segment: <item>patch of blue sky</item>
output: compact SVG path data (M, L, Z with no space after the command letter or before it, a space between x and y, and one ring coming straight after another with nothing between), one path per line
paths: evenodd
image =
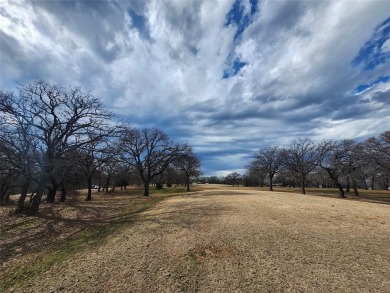
M236 0L226 16L225 28L226 27L234 24L237 28L236 32L234 36L234 41L236 41L253 20L253 17L258 10L258 0L249 0L250 8L249 12L245 11L245 6L244 1L240 0Z
M226 17L225 27L234 26L236 27L236 31L234 35L233 45L231 49L230 53L226 61L226 68L223 73L223 78L225 79L235 75L245 66L249 64L238 59L234 52L235 47L240 40L241 35L245 30L252 22L256 13L258 12L258 0L250 0L247 2L240 0L236 0L228 13ZM249 10L247 5L245 4L249 4Z
M352 65L355 66L362 65L362 69L365 71L369 71L375 69L378 65L386 63L390 58L390 49L383 45L390 39L390 17L376 27L373 35L371 39L365 43L363 47L360 50L358 54L352 61Z
M129 16L131 17L133 26L139 31L141 35L148 39L149 37L149 31L146 25L146 19L144 16L140 15L137 14L133 9L129 8L127 10Z
M230 70L225 70L223 76L223 78L228 78L237 74L244 66L248 65L248 63L244 62L242 62L238 59L234 60L234 61Z
M390 75L385 75L387 76L380 76L374 80L370 82L358 85L354 90L354 94L359 94L375 86L376 84L381 83L385 83L390 82Z

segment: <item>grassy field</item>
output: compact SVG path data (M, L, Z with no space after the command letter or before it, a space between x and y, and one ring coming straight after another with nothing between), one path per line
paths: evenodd
M390 190L359 190L359 197L355 197L352 188L350 192L345 192L345 196L350 199L357 200L365 200L381 202L390 204ZM306 193L310 195L330 196L334 197L338 197L339 193L338 189L330 188L315 188L311 187L306 189ZM284 192L299 193L301 188L281 188L277 187L273 189L276 191ZM262 188L262 190L267 190L267 188Z
M367 201L382 203L386 204L390 204L390 190L369 190L359 189L359 197L355 197L352 188L350 192L345 192L345 196L346 196L348 200ZM234 190L252 190L269 191L269 186L261 187L247 187L237 186L233 187L230 185L226 185L201 184L195 185L198 190L203 190L218 189L222 188ZM319 188L310 187L306 188L307 195L313 195L329 197L339 197L339 193L338 189L332 188ZM300 193L300 187L292 188L274 187L274 192Z
M193 185L194 192L186 194L184 188L167 188L157 191L151 188L152 196L148 198L142 197L142 189L136 188L118 191L114 194L94 194L91 202L84 201L84 194L71 198L67 203L43 204L39 216L33 217L12 214L14 206L1 207L0 259L2 266L0 273L0 292L98 292L282 292L386 292L386 288L390 288L390 279L386 278L390 269L390 206L357 200L341 200L326 190L308 189L309 194L317 193L322 196L301 195L289 190L278 192L259 191L259 189L218 185ZM375 191L369 191L367 196L375 196ZM389 194L384 192L384 197L388 198Z
M66 203L42 204L39 215L35 217L28 217L22 214L14 214L15 206L11 205L0 207L0 261L2 265L0 272L0 292L15 285L24 284L43 271L48 269L54 264L69 258L73 255L93 248L102 244L108 236L118 232L124 226L135 221L138 215L154 206L162 200L176 194L186 192L184 187L173 188L166 188L158 190L151 188L149 198L143 197L143 188L133 187L125 190L119 190L115 193L95 192L91 202L84 201L85 197L85 191L70 197Z

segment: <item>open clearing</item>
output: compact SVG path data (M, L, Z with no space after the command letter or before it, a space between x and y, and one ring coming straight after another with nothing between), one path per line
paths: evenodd
M19 280L3 290L17 292L234 292L390 292L390 205L287 193L232 189L227 188L200 191L161 199L147 209L139 208L135 216L121 218L121 226L112 218L108 225L118 225L114 233L103 233L104 241L92 242L91 246L71 252L71 256L52 264L23 282ZM4 263L0 273L0 281L10 277L3 272L12 270L11 255ZM25 259L39 261L43 254L32 254ZM100 221L97 213L96 222Z

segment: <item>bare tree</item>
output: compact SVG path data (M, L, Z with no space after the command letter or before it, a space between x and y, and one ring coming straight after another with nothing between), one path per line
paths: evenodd
M59 158L56 162L52 171L49 176L47 187L48 191L46 199L47 203L55 203L55 197L59 188L62 186L64 187L64 183L68 175L76 166L74 157L69 154L64 154L63 158ZM62 194L62 201L65 201L66 194Z
M99 136L101 137L97 139L91 138L89 143L85 144L79 149L78 154L78 163L84 172L87 184L87 195L86 200L88 201L92 200L92 181L94 176L99 168L104 164L113 160L117 153L115 148L107 137Z
M7 149L0 145L0 163L1 161L0 168L0 206L8 202L9 195L9 191L12 187L18 176L19 172L19 167L15 163L16 159L14 158L14 154Z
M215 184L219 184L223 183L224 179L223 177L211 176L209 177L204 177L203 180L204 183Z
M126 164L120 162L118 165L116 172L116 174L114 174L114 182L112 190L113 192L115 187L116 186L120 187L121 190L126 189L127 189L127 185L129 185L132 174L134 172L133 167L130 166Z
M29 101L17 98L13 93L8 93L0 92L0 145L3 156L7 156L7 164L8 168L12 166L12 174L7 178L18 178L18 183L21 188L21 195L18 202L19 209L23 209L25 199L36 171L36 162L38 157L37 150L37 140L34 135L34 131L30 123L35 117L28 111L29 105ZM5 166L5 160L3 157L3 166Z
M308 138L293 140L290 146L286 153L285 161L286 167L292 171L300 182L301 184L301 193L304 194L306 193L305 188L306 181L308 174L314 170L318 165L321 158L319 148Z
M259 150L255 156L253 164L254 164L262 171L267 174L269 181L269 190L273 192L273 179L276 173L277 173L282 169L282 165L284 156L284 151L277 147L267 147Z
M120 145L123 161L136 169L140 176L144 184L144 196L149 196L149 186L153 179L162 174L166 168L178 158L186 149L188 145L174 143L164 132L158 129L144 129L140 130L135 128L128 128L123 130Z
M370 155L375 161L377 165L386 170L390 173L390 130L384 132L377 137L372 137L367 140L366 144L367 150Z
M75 88L67 90L57 85L53 85L40 80L35 82L23 85L19 89L19 97L13 96L12 100L16 102L11 104L8 108L4 107L3 111L10 117L10 121L18 119L23 119L23 123L30 126L29 132L37 141L37 147L42 155L39 163L40 169L39 183L37 192L33 199L29 213L34 214L38 212L44 191L57 160L68 151L77 149L91 141L91 133L100 133L92 137L96 139L101 135L106 135L107 131L107 121L112 115L104 110L100 101L89 93L85 93L79 88ZM17 104L22 104L27 106L22 109L16 107Z
M254 160L251 160L246 168L247 168L246 176L249 181L250 181L252 185L258 185L261 187L263 187L266 176L266 174L263 169L261 169L259 165L257 160L253 159Z
M335 185L339 190L339 197L346 198L345 193L343 188L339 180L341 176L345 174L349 158L348 154L348 150L346 148L347 144L334 142L334 141L329 140L321 143L319 146L321 154L320 167L325 170Z
M241 174L240 174L236 172L231 172L233 173L228 174L225 179L225 181L229 184L230 184L234 187L238 182L241 178Z
M349 192L350 183L351 183L354 191L354 195L359 196L357 180L362 172L364 164L361 156L360 149L361 144L356 144L355 140L349 139L345 139L339 142L340 147L344 153L345 157L343 169L344 176L346 180L347 190Z
M185 175L186 181L185 183L187 188L187 192L191 191L190 190L190 178L193 177L197 177L201 175L201 171L200 169L201 163L197 156L193 153L192 147L188 146L186 150L174 161L174 164L179 171Z
M170 165L167 168L165 171L165 178L166 186L171 188L174 183L177 185L178 184L182 184L180 183L185 182L185 178L183 181L184 174L174 167Z
M57 189L52 191L52 202L54 202L54 198L58 189L61 187L61 192L60 201L64 203L67 197L68 191L73 191L84 187L84 183L79 179L84 177L85 171L80 166L79 161L80 159L78 151L73 150L65 154L56 165L50 177L50 181L54 177L58 181L57 185ZM49 197L50 191L47 196Z

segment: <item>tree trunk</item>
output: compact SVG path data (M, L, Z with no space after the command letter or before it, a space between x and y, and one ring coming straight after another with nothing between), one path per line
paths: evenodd
M29 215L35 215L38 213L41 202L45 188L46 188L49 177L48 173L42 175L39 183L38 188L36 193L32 199L31 206L28 212Z
M55 201L55 197L58 189L60 185L60 183L59 185L54 177L50 177L51 186L52 187L47 189L49 189L46 201L48 202L46 203L54 203Z
M351 180L347 179L346 190L346 192L350 192L350 181Z
M46 201L48 203L54 203L55 199L55 195L56 191L54 188L48 188L48 191Z
M31 181L30 179L27 179L24 185L22 186L21 195L19 198L18 203L18 210L23 210L24 206L24 203L27 196Z
M339 191L339 196L343 198L346 198L342 185L336 180L334 182Z
M362 179L363 185L365 190L368 190L367 182L366 182L365 178Z
M338 176L335 176L333 172L335 172L334 170L332 173L332 169L323 168L327 171L327 172L335 187L337 187L339 191L339 196L343 198L346 198L342 185L340 184L338 180Z
M301 180L301 194L306 194L305 187L305 179L306 179L304 175Z
M352 178L352 182L355 196L359 196L359 193L358 193L356 181L353 179Z
M3 205L6 203L6 195L8 188L4 188L6 187L4 185L0 185L0 204Z
M270 181L269 190L269 191L273 191L273 175L269 174Z
M36 191L32 191L34 192L31 192L29 200L29 204L31 204L34 197L36 193Z
M190 181L190 180L188 176L187 175L186 182L187 188L187 192L191 191L190 190L190 185L189 187Z
M88 176L87 179L88 190L86 199L87 201L91 201L92 199L92 177L90 176Z
M60 200L61 202L65 202L66 198L67 190L64 184L62 186L61 192L61 196Z
M331 176L331 177L333 181L335 186L338 188L339 192L339 196L343 198L346 198L345 193L342 186L338 181L338 179L333 176Z
M386 176L385 180L384 178L384 189L387 190L389 189L389 177Z
M375 176L372 176L371 181L371 190L374 190L374 186L375 188L374 184L375 180Z
M145 181L144 186L144 196L149 196L149 183L150 183L149 181Z
M0 187L0 205L4 205L6 203L4 201L5 197L2 191L1 185Z
M110 179L111 176L107 176L106 180L106 184L105 189L106 189L106 193L108 193L109 185L110 181L111 177Z

